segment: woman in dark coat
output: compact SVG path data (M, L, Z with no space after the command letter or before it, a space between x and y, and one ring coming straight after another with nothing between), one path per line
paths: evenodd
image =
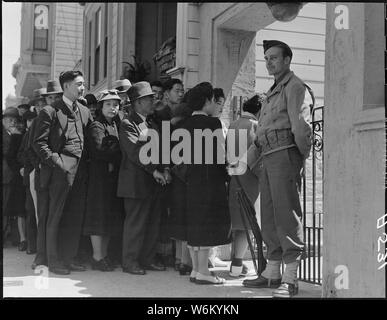
M217 107L213 98L213 88L209 82L199 84L190 90L187 99L187 104L193 111L192 116L184 121L182 127L190 133L191 141L191 164L187 164L186 222L187 240L193 264L193 269L190 280L200 284L219 284L224 283L225 279L214 276L209 272L208 265L209 251L211 247L231 243L231 224L228 206L226 182L228 181L228 175L226 170L224 144L224 139L221 122L218 118L212 117ZM201 159L196 159L199 150L195 150L194 135L195 129L208 130L214 135L210 138L214 144L212 150L208 150L208 140L203 137L201 142L202 150ZM223 152L217 153L219 144ZM196 160L200 160L198 165ZM210 164L206 160L211 160Z
M92 123L88 131L87 138L90 156L89 179L86 213L84 229L84 235L90 235L93 248L93 253L92 268L104 271L112 271L114 268L108 257L108 248L110 237L121 234L123 206L122 200L116 196L119 167L121 159L121 153L119 145L118 131L120 121L118 113L121 100L115 90L103 91L101 97L98 102L97 112L98 112L96 120Z

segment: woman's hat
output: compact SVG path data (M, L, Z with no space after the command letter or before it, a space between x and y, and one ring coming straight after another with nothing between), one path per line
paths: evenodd
M155 94L151 88L149 82L143 81L136 83L128 89L127 94L131 103L140 98L147 96L154 96Z
M60 85L59 85L58 81L54 80L48 80L47 85L46 92L41 94L43 95L41 96L47 96L53 94L58 94L63 93L63 91Z
M98 100L98 102L102 102L108 100L116 100L121 101L121 99L118 95L118 90L112 89L110 90L105 90L100 92L101 95L100 96Z
M113 84L113 89L115 89L117 90L119 94L124 93L132 86L131 82L127 79L123 79L121 80L116 80Z

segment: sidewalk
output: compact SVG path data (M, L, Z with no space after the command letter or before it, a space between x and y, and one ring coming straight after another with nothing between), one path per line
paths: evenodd
M170 267L164 272L148 271L146 276L137 276L125 273L119 268L112 272L105 272L89 270L82 272L73 272L67 276L61 276L50 273L48 277L39 274L38 270L32 270L30 266L34 257L18 251L17 248L4 248L3 253L3 297L128 297L167 298L195 297L200 298L212 297L217 298L271 298L272 289L257 289L245 288L242 284L243 278L239 279L231 278L228 274L228 268L216 268L212 270L228 280L224 285L197 285L189 282L188 276L181 276ZM300 286L298 298L321 298L321 286L300 282ZM248 266L253 270L252 261L247 261Z

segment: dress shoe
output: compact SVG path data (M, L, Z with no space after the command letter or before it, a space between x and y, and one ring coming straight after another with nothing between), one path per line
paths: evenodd
M137 275L145 275L146 273L146 271L144 269L137 265L132 265L134 266L127 267L123 267L123 272L132 274Z
M211 274L212 275L204 275L200 273L196 273L196 277L195 282L197 284L204 284L208 285L219 284L223 284L227 281L225 279Z
M32 263L31 267L34 271L36 268L36 267L41 266L45 266L47 267L48 265L46 261L45 260L37 259L35 258L34 262Z
M166 269L165 265L164 265L160 263L151 263L153 264L146 265L145 264L144 269L148 270L157 271L165 271Z
M71 264L67 264L66 266L69 270L74 271L78 271L80 272L85 271L88 269L85 266L77 263L69 263Z
M215 257L212 262L212 264L216 267L227 267L228 265L228 263L222 260L218 257Z
M253 279L247 279L243 281L243 285L246 287L255 288L277 288L279 287L281 283L281 279L268 279L262 276L257 277L259 278Z
M49 270L50 272L60 275L69 275L71 273L69 269L65 267L59 266L55 267L50 267Z
M109 271L113 271L114 269L106 260L105 258L98 260L98 261L93 258L92 259L91 266L93 270L98 270L106 272Z
M192 271L192 267L188 265L181 263L179 269L180 276L181 275L189 275Z
M113 268L113 270L118 266L121 264L117 261L116 260L112 261L107 255L105 258L103 258L108 265L112 268Z
M273 291L273 297L282 298L290 298L297 294L298 294L298 283L292 284L284 282L283 282L277 289Z
M36 249L27 249L26 252L26 254L30 255L35 254L36 254Z
M196 282L196 278L197 272L193 270L192 269L190 276L190 282L194 282L192 283Z
M21 251L26 251L27 247L27 241L21 241L18 245L18 250Z

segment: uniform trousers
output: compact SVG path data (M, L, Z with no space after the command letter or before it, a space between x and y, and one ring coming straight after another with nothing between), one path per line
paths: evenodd
M265 155L262 161L259 180L261 193L261 212L262 236L268 250L268 260L282 261L286 264L300 260L302 253L304 249L302 219L302 213L299 196L299 192L301 189L301 178L300 173L303 163L303 159L301 154L297 148L293 147Z
M123 236L123 259L122 263L123 267L130 267L138 263L143 266L153 263L158 243L160 228L160 218L161 214L160 203L160 194L158 192L143 199L125 198L124 200L125 214L126 214L125 218Z

